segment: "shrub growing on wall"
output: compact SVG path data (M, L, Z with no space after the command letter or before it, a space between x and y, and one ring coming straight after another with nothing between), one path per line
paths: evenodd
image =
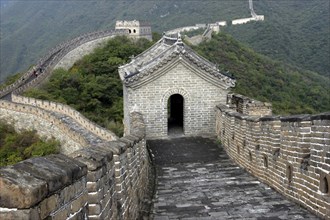
M0 121L0 166L4 166L14 164L23 160L27 159L31 157L42 156L59 153L60 146L59 142L53 139L45 141L41 139L36 133L36 131L24 131L17 133L14 128L10 125Z

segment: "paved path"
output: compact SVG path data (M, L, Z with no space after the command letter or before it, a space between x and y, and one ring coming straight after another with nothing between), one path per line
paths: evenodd
M167 140L152 140L147 142L155 157L155 161L157 169L157 181L156 194L154 200L154 206L152 211L154 220L168 220L172 219L193 220L230 219L270 219L274 220L279 219L319 219L306 210L287 200L281 195L262 183L231 161L223 149L216 144L214 140L198 137L194 138L179 138Z

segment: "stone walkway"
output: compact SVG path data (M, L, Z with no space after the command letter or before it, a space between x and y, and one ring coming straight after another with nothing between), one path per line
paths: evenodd
M154 156L157 172L157 184L152 213L153 220L168 220L172 219L193 220L234 219L270 219L274 220L279 219L319 219L311 213L286 199L281 195L262 183L231 161L223 149L216 144L214 140L198 137L194 138L179 138L167 140L152 140L148 141L149 146Z
M102 139L101 138L84 127L80 124L74 119L67 115L56 112L51 112L51 114L52 114L57 118L64 124L68 127L70 128L70 130L74 131L82 135L89 144L92 144L90 145L101 143L106 141Z

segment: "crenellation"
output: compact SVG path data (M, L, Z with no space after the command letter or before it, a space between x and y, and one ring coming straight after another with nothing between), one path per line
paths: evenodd
M234 113L234 109L223 105L217 105L217 124L216 129L217 135L228 154L232 158L241 166L244 167L262 181L273 187L278 191L296 202L301 204L322 218L329 219L330 217L327 211L330 209L330 192L324 193L320 191L330 189L321 185L329 182L330 168L329 159L330 155L329 128L329 114L325 113L318 115L299 115L286 117L274 116L247 117L251 112L247 111L242 103L232 104L239 112ZM231 94L228 102L233 103L233 97ZM245 141L240 141L243 133L245 136ZM246 151L243 157L241 151L246 147ZM234 142L233 137L239 141Z
M0 196L0 218L6 219L15 217L27 219L95 219L114 218L135 219L140 215L139 211L143 205L144 198L149 196L148 180L149 170L149 164L146 146L143 120L141 114L132 112L132 135L117 141L105 142L95 146L91 145L67 155L51 155L44 157L32 158L11 166L0 168L0 183L1 187Z
M102 138L103 140L110 141L118 139L118 137L112 132L105 129L93 122L92 122L85 117L80 113L69 106L62 104L44 100L40 100L28 97L21 96L17 94L12 94L12 100L16 102L16 103L20 103L29 106L35 106L48 111L55 112L66 115L72 118L90 132Z

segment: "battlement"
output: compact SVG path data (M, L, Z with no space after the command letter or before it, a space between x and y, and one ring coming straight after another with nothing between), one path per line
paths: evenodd
M272 107L271 103L263 102L256 100L250 98L239 94L230 93L232 94L228 94L227 99L227 103L230 107L235 108L237 112L241 113L241 114L262 116L265 115L272 115Z
M264 105L260 102L255 102L251 112L248 105L250 101L243 96L235 95L230 95L229 104L234 103L234 105L217 105L216 116L216 132L218 138L228 154L237 164L244 168L255 176L261 181L272 187L282 194L305 207L322 218L330 219L330 166L330 112L317 115L298 115L286 117L268 115L267 109L271 106ZM257 115L254 115L255 105L257 108Z
M97 145L92 145L74 152L68 155L52 155L44 157L32 158L10 166L0 168L0 219L125 219L137 219L143 209L145 199L149 197L150 162L146 146L144 121L140 113L131 113L131 133L117 141L112 141Z

